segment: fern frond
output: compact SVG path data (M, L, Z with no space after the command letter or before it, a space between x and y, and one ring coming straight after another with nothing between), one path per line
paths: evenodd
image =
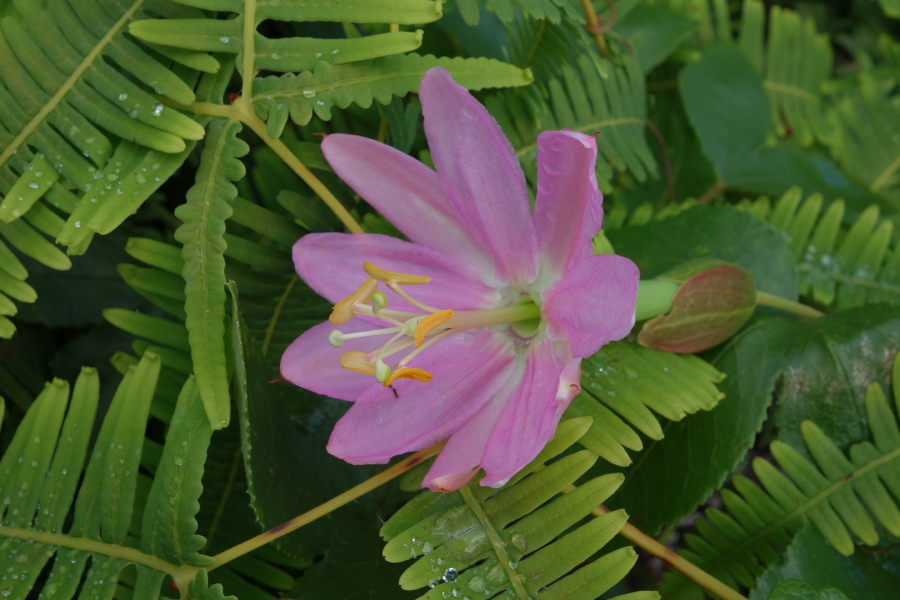
M611 463L623 467L632 463L626 449L638 451L644 447L638 432L656 440L663 439L663 429L651 410L671 421L677 421L700 410L711 410L724 396L714 384L724 379L724 375L696 356L667 353L624 341L607 344L596 354L582 362L582 391L573 401L566 414L570 416L590 416L593 424L579 442Z
M860 86L841 100L832 113L832 126L836 128L836 133L831 143L832 150L843 167L869 187L872 191L889 195L900 189L900 136L885 133L895 132L900 125L900 105L881 90L870 74L861 73L859 77Z
M166 99L178 103L219 98L230 73L227 67L215 78L203 80L195 91L199 71L180 67L171 70L170 61L150 47L125 36L127 23L150 15L171 18L201 15L197 10L173 4L120 3L109 0L32 2L15 0L0 22L0 236L22 253L56 269L69 269L69 259L43 236L67 247L69 255L83 254L95 233L109 233L131 214L182 164L196 140L204 137L202 119L192 119L165 105ZM0 274L0 291L28 302L24 273ZM3 318L0 334L8 337L14 328Z
M60 598L72 597L83 577L97 598L112 598L121 571L132 563L150 571L172 570L181 564L207 565L208 559L196 553L199 539L193 533L192 515L200 490L180 487L181 482L200 481L195 471L205 458L205 444L197 438L195 444L181 444L183 435L200 436L205 423L196 424L196 414L205 420L197 400L196 387L189 382L184 388L179 408L184 419L173 423L172 438L180 437L176 448L173 444L160 467L174 470L166 480L159 480L150 492L154 508L153 520L159 525L178 524L172 540L182 540L186 545L155 554L124 545L134 512L144 431L160 368L159 358L149 353L127 373L117 390L98 435L89 462L85 464L99 397L99 380L94 369L83 369L70 395L68 383L58 380L48 384L24 417L0 465L0 495L4 498L0 544L4 556L17 556L16 561L7 561L0 587L0 595L25 599L48 560L56 556L43 590ZM189 418L193 406L195 418Z
M669 5L689 17L696 23L697 28L696 37L701 44L709 44L717 41L721 42L732 41L732 26L729 8L727 0L670 0Z
M583 24L585 20L583 11L579 4L576 0L486 0L485 4L488 9L493 11L502 22L508 23L513 21L518 11L534 20L545 19L554 25L564 21L571 21L576 23ZM472 23L470 18L465 21L471 25L477 24L477 17ZM462 8L464 17L473 10L466 11ZM469 4L475 4L475 0L470 0ZM477 9L473 14L477 15ZM464 4L462 1L457 4Z
M619 509L575 527L618 488L622 480L621 474L604 475L584 483L562 496L594 463L598 456L585 449L543 466L575 443L590 425L587 418L561 422L555 437L536 458L499 490L470 484L451 494L421 493L385 523L381 533L387 542L383 553L390 563L418 558L399 580L403 589L433 588L420 598L466 597L483 594L488 597L503 593L522 599L535 597L592 599L605 592L627 574L638 557L629 546L597 558L573 573L573 569L592 558L620 529L628 517ZM640 598L658 598L656 593L644 593Z
M186 203L176 209L175 214L183 223L175 233L175 239L183 244L184 269L182 273L185 283L185 325L188 330L195 375L210 422L215 429L226 427L230 419L230 399L226 366L224 339L225 297L225 224L232 212L230 203L238 192L232 182L242 179L246 170L238 159L249 151L249 147L236 137L242 126L234 121L216 120L211 123L208 139L201 157L195 185L187 192Z
M699 536L686 536L688 548L682 555L731 586L750 586L766 565L775 562L805 518L811 521L840 554L853 554L856 540L871 546L879 543L878 524L895 537L900 536L900 433L897 411L891 409L879 384L873 382L866 391L865 408L873 440L852 445L847 456L810 420L801 424L801 432L812 462L784 442L774 441L770 448L782 471L760 457L753 461L753 469L760 486L743 476L736 476L733 481L736 491L724 490L721 497L729 514L713 509L706 512L706 520L696 521ZM702 597L701 593L679 575L668 574L663 590L666 597L675 599ZM894 378L894 398L900 411L900 381ZM900 360L894 359L894 375L898 373Z
M573 62L573 58L585 54L595 56L594 41L581 24L567 20L554 24L548 20L519 19L511 22L510 31L511 53L515 64L531 69L538 80L542 80L560 76L560 66ZM594 63L603 68L608 64L598 59ZM605 69L602 74L607 75Z
M845 308L871 302L900 302L900 248L892 240L893 222L879 218L879 206L871 205L844 233L842 226L844 203L839 200L832 203L823 212L823 200L820 194L814 194L803 200L801 189L793 188L781 197L772 209L767 198L739 204L738 208L754 214L790 236L790 249L796 264L801 286L801 294L821 304Z
M254 85L254 107L259 117L267 121L267 133L273 137L279 137L289 116L298 125L306 125L314 114L325 121L331 119L331 107L345 108L353 103L363 107L369 107L374 99L385 105L394 97L417 91L423 74L431 67L442 66L450 72L456 82L469 89L477 90L487 87L521 86L530 83L532 79L530 71L492 59L439 58L409 54L380 58L343 65L332 65L327 62L319 62L313 71L255 79Z
M765 8L761 0L744 0L738 44L762 77L771 102L774 128L779 136L793 136L805 147L817 140L825 142L831 138L833 129L826 120L819 87L831 75L833 60L831 45L826 35L817 33L812 19L802 19L796 12L773 5L768 20L768 34L764 50Z
M603 133L597 139L598 150L597 175L600 188L609 192L614 171L627 171L642 182L649 176L656 176L656 163L645 138L646 106L646 94L644 76L636 59L624 58L621 65L611 66L608 78L604 79L594 62L588 56L580 56L576 66L566 65L561 66L562 78L550 80L547 84L547 98L535 104L532 98L512 91L490 97L485 104L504 129L525 168L526 174L533 179L536 171L536 141L538 133L543 130L568 128L590 134Z

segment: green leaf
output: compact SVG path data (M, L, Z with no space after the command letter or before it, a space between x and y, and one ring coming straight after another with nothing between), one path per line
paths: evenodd
M400 584L404 589L433 588L420 598L431 600L482 594L489 597L504 592L512 598L529 598L540 592L542 597L592 599L603 593L628 573L637 558L630 546L590 560L620 529L628 518L622 510L600 515L574 528L623 481L618 474L606 475L572 486L594 463L598 456L585 449L544 465L571 446L584 432L589 420L581 418L561 422L555 437L534 460L498 490L482 487L475 480L449 495L424 491L386 522L381 531L387 542L383 554L390 563L418 559L401 577Z
M694 29L694 24L687 16L664 5L646 4L639 4L623 18L617 19L611 30L622 35L631 43L644 71L648 73L665 60Z
M698 357L677 355L639 346L624 340L606 345L596 354L582 362L582 392L572 401L566 415L592 417L591 427L580 440L581 444L615 465L624 467L632 463L625 448L638 451L644 447L638 431L653 439L662 439L663 433L662 427L650 409L669 420L677 421L699 410L710 410L724 397L715 386L724 376Z
M638 226L606 232L617 253L631 258L640 268L642 278L652 278L684 263L700 258L713 258L739 266L749 272L755 282L757 289L789 299L797 299L798 285L792 259L784 236L773 228L729 206L695 206L672 217ZM646 240L655 240L651 245Z
M779 195L794 185L811 190L817 190L828 198L844 198L854 216L873 203L881 205L886 211L896 212L896 203L884 199L849 179L826 160L812 153L788 146L764 147L771 117L768 98L760 78L745 55L730 43L707 47L699 61L688 66L681 72L679 84L686 111L707 156L713 164L721 184L728 188L758 193Z
M254 82L252 98L257 115L267 121L267 131L271 137L280 137L289 116L298 125L306 125L314 115L324 120L331 120L331 107L345 108L352 103L368 108L374 100L387 105L393 96L400 96L417 91L423 74L431 67L441 66L448 70L456 82L469 89L476 90L491 87L522 86L532 82L531 71L492 59L440 58L410 54L375 59L342 65L319 62L314 70L277 77L257 78Z
M830 548L815 527L807 525L798 532L785 554L783 563L771 566L756 582L755 588L749 595L750 600L762 600L777 598L776 593L786 580L800 580L821 591L810 597L816 600L843 600L847 597L857 600L880 598L891 598L900 584L900 564L896 552L888 552L871 554L858 552L848 557L843 557Z
M237 189L231 182L241 179L245 173L244 165L237 159L249 151L247 144L236 137L242 126L234 121L216 120L212 122L194 186L187 193L187 202L174 212L184 223L175 233L175 238L183 244L186 320L195 375L210 422L214 430L226 427L230 419L230 401L225 353L225 306L225 223L232 214L231 201L237 196Z
M801 581L795 580L789 580L776 585L768 597L768 600L849 600L843 593L834 588L825 588L819 594L812 588Z
M200 507L198 500L202 491L201 479L212 432L200 397L199 390L193 378L189 378L182 390L177 402L161 457L145 507L141 540L141 551L163 558L171 563L204 567L212 565L213 559L198 552L206 545L206 539L196 534L197 528L196 514Z

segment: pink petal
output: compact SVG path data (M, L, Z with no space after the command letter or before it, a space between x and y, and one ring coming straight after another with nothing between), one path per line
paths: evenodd
M511 145L494 119L464 88L456 84L443 68L431 68L423 77L420 89L426 135L439 178L446 194L473 238L482 242L493 257L497 282L519 284L532 282L537 274L537 248L536 235L532 224L525 178Z
M412 365L434 373L434 380L428 383L400 380L393 384L400 398L383 399L383 390L367 389L337 424L328 443L328 452L353 464L384 463L396 455L424 448L455 433L486 405L506 383L515 366L515 351L509 339L490 331L484 331L476 338L468 339L463 335L455 336L417 358ZM453 352L431 352L454 341ZM370 393L381 394L378 400L370 401Z
M415 275L429 275L432 279L430 283L405 288L416 300L441 309L448 308L456 310L487 308L496 305L498 292L483 283L474 267L459 258L389 236L370 234L323 233L306 235L293 246L294 265L302 279L318 293L334 303L353 293L367 277L362 265L365 260L385 270ZM389 300L389 308L421 312L389 290L383 289Z
M639 271L635 264L627 258L615 255L598 255L586 257L573 263L554 285L543 292L542 316L547 324L547 331L550 338L558 341L568 340L574 357L586 357L593 354L609 341L623 339L634 326L636 296L639 279Z
M591 239L601 228L603 213L601 208L602 196L596 182L595 169L597 150L595 139L587 135L565 130L542 132L538 138L538 186L533 220L540 248L541 278L547 285L557 278L575 256L588 256L592 254Z
M282 357L280 366L282 377L290 382L319 394L350 401L354 399L373 383L373 377L343 369L339 363L341 353L352 350L371 351L379 343L372 338L348 339L341 348L334 348L327 341L328 334L336 327L326 321L306 331L289 346ZM352 333L374 328L367 323L357 318L339 326L344 333Z
M452 435L423 480L423 486L437 492L448 492L453 491L466 484L479 470L482 457L492 431L509 399L521 381L524 371L524 361L519 360L515 370L504 385L479 413L471 419Z
M551 340L543 340L530 348L522 381L512 394L492 431L482 459L482 465L487 473L480 485L495 487L501 486L533 459L553 436L556 426L570 399L562 402L557 399L560 383L560 377L566 365Z
M326 137L321 146L327 160L339 176L414 243L421 244L445 253L460 256L485 271L487 276L493 276L492 261L480 244L471 238L441 187L437 174L421 162L394 148L371 139L347 134L333 134Z

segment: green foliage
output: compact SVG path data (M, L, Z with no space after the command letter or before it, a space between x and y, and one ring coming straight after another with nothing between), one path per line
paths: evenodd
M585 28L584 4L575 0L371 0L254 2L250 0L14 0L0 5L0 338L0 596L74 598L371 598L415 597L652 598L635 552L613 539L628 519L650 535L679 529L730 477L734 488L675 546L731 586L751 588L750 599L892 597L900 570L893 547L900 532L897 411L886 405L880 386L899 386L892 368L900 341L900 257L893 231L900 177L900 46L896 42L897 0L853 0L844 4L709 0L593 2L600 29ZM562 127L598 136L597 180L606 195L604 231L594 247L630 257L647 279L698 257L724 260L748 270L760 290L830 312L809 322L765 305L732 339L700 356L677 356L618 341L582 361L582 390L543 454L500 490L471 485L451 494L403 495L418 486L429 463L259 550L221 565L217 555L337 496L381 469L348 465L325 452L326 440L347 405L278 381L278 358L297 336L326 317L330 307L295 275L290 247L306 233L344 231L348 226L314 196L330 196L370 233L400 235L333 174L314 134L340 132L376 138L428 162L416 92L423 72L438 64L469 89L516 88L481 95L509 137L535 191L537 134ZM669 598L698 597L704 592L668 571ZM108 359L123 381L80 365ZM846 556L859 543L877 548ZM753 472L740 473L753 450Z
M597 166L597 176L601 190L609 189L614 172L626 170L640 181L656 174L656 165L645 139L646 99L642 72L638 61L624 58L620 65L604 65L610 72L607 77L602 76L595 62L582 55L575 65L560 65L561 77L546 81L546 99L535 103L531 97L514 92L508 92L488 99L486 104L503 128L513 145L529 177L534 178L536 169L536 136L540 130L566 128L590 134L600 132L597 142L599 155Z
M809 519L836 550L845 556L853 553L856 538L870 547L879 544L878 524L894 538L900 535L900 506L897 501L900 485L897 476L900 465L900 428L896 410L891 409L878 383L872 383L866 390L865 409L873 440L854 444L846 455L810 420L800 424L804 443L811 461L787 444L776 440L769 448L783 473L766 460L758 458L753 461L753 470L757 483L745 476L736 476L732 481L736 491L724 490L721 498L730 515L716 509L706 510L705 519L696 523L699 535L685 538L690 550L683 553L687 558L731 585L751 586L766 565L776 561L803 519ZM671 577L667 583L667 597L678 598L696 597L697 591L686 592L683 578ZM900 409L900 360L894 360L894 396Z
M659 351L627 342L614 342L604 347L596 354L582 363L582 393L575 398L567 413L572 416L588 416L592 418L591 426L580 440L581 444L613 464L624 467L632 462L625 448L637 451L643 450L643 442L638 432L653 440L663 439L663 428L650 409L671 421L677 421L699 410L710 410L724 397L714 385L725 377L698 357L678 355ZM673 390L673 378L678 382Z
M841 200L835 201L823 210L823 197L816 193L804 199L800 188L792 188L772 205L768 198L760 198L752 202L745 202L738 206L766 221L790 237L790 250L796 264L801 286L801 294L822 305L842 308L861 305L870 302L898 302L900 298L900 252L892 241L893 225L891 221L879 218L880 209L877 205L869 206L846 230L842 226L845 208Z
M585 450L570 454L543 468L543 464L563 452L580 438L590 426L590 420L582 418L562 422L554 438L534 460L499 490L477 486L474 482L450 494L423 493L411 501L383 526L382 535L387 542L383 554L390 563L418 559L401 577L400 584L404 589L433 588L420 598L442 598L447 593L455 597L485 593L488 597L504 591L517 598L526 598L538 593L547 598L594 598L609 589L626 574L637 558L632 548L621 548L594 559L580 569L566 576L572 569L593 557L621 528L627 517L621 510L598 516L574 529L595 507L611 495L622 481L619 475L601 476L572 487L597 459L597 455ZM648 592L631 598L658 598L657 594Z

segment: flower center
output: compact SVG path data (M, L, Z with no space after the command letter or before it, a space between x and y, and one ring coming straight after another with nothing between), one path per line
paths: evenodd
M336 329L329 334L328 341L335 348L341 347L346 340L383 335L391 336L387 342L374 352L351 351L342 353L340 363L343 368L373 376L386 387L401 378L425 382L433 380L433 375L423 369L406 366L418 355L451 335L479 328L510 324L518 335L534 335L540 322L540 309L532 300L523 297L524 302L491 309L460 311L432 307L417 300L402 287L429 283L430 277L385 271L366 261L362 267L369 276L356 291L335 305L329 319L332 324L339 325L357 316L371 317L383 322L385 326L371 330L346 334ZM422 312L404 311L389 309L387 295L376 289L381 281L389 290ZM385 360L405 350L411 350L391 366Z

